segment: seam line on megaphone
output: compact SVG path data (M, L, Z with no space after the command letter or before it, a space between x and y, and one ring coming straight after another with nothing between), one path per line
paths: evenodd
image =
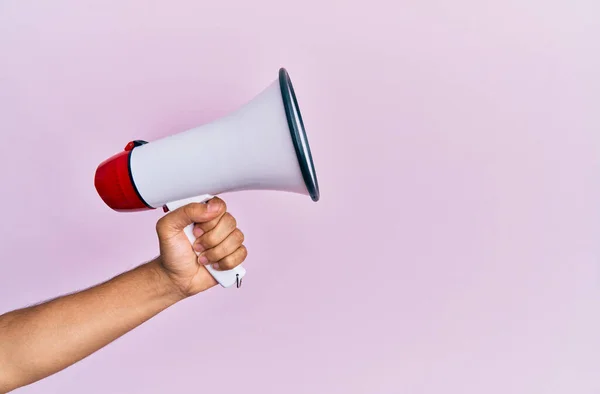
M137 196L144 205L150 209L155 209L155 207L150 206L144 199L141 195L135 183L132 172L131 167L131 157L136 147L149 143L147 141L141 140L136 140L131 142L133 142L133 146L128 155L128 171L130 182Z

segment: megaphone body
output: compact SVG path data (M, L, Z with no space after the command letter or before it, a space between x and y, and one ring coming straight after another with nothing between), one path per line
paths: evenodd
M210 123L173 135L150 142L139 140L129 142L123 152L116 154L99 165L95 175L95 187L102 200L113 210L121 212L149 210L162 207L165 212L193 202L205 202L214 196L222 193L246 190L273 190L309 195L314 202L319 201L319 186L302 118L291 80L286 70L282 68L279 72L279 78L246 105L226 116ZM206 269L224 287L239 285L246 272L241 265L231 270L217 271L207 264ZM184 230L192 244L195 240L191 225Z

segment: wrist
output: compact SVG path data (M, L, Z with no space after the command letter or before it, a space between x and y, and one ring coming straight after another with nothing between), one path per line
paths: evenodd
M152 273L153 279L156 284L156 289L159 296L164 297L174 303L182 300L188 297L181 289L181 288L174 283L168 272L164 267L160 259L160 255L146 264Z

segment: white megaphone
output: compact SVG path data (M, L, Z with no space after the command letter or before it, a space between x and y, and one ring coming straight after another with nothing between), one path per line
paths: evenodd
M95 174L95 187L102 200L115 211L137 211L162 208L167 212L192 202L205 202L220 193L245 190L271 190L292 192L308 195L316 202L319 198L318 182L301 114L290 78L286 70L282 67L279 71L279 78L251 101L236 111L213 122L170 136L150 142L138 140L129 142L123 152L116 154L99 165ZM235 284L239 287L246 272L241 265L231 270L218 271L206 264L206 269L224 288ZM184 230L192 244L195 240L191 225Z

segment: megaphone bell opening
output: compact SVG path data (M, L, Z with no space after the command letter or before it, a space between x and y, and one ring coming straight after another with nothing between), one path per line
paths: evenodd
M288 73L285 68L280 68L279 73L279 82L287 120L298 161L306 187L312 200L316 202L320 197L318 182L310 148L302 117L292 83Z

